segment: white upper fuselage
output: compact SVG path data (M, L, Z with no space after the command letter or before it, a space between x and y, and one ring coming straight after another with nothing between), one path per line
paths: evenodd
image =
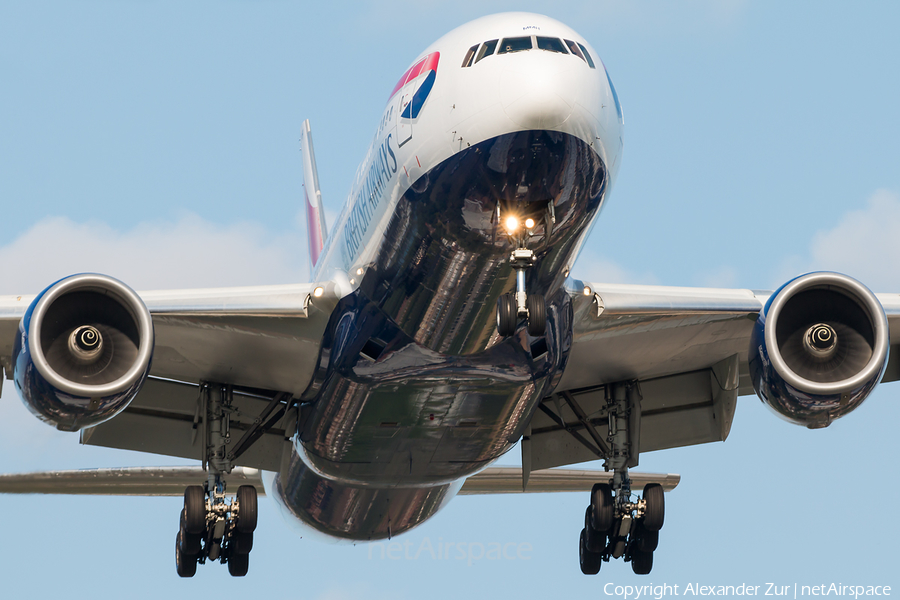
M573 135L590 145L599 155L608 169L612 188L622 151L623 120L614 89L597 52L575 31L554 19L530 13L504 13L481 18L451 31L422 52L403 75L389 99L367 153L358 170L347 203L333 228L313 278L317 281L353 279L352 287L359 283L352 273L366 268L378 250L384 230L401 196L423 173L469 146L504 134L528 130L556 131ZM433 86L416 113L404 118L403 113L430 73L427 66L436 66ZM538 36L556 39L566 46L573 42L586 50L589 57L538 48ZM504 39L530 37L533 49L501 53ZM499 40L494 51L477 61L480 43ZM478 48L470 66L462 66L471 47ZM414 68L425 59L425 68Z

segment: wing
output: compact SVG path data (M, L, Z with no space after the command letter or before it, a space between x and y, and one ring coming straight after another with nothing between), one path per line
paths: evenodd
M763 291L587 283L574 280L568 285L573 302L573 336L566 368L553 394L541 403L523 443L523 463L536 470L594 460L604 456L603 440L607 438L606 385L617 382L638 380L641 394L639 426L635 432L640 452L725 440L729 433L738 396L754 394L748 364L751 328L772 292ZM886 313L893 340L900 340L900 294L878 294ZM883 381L900 379L900 351L893 351Z
M247 452L238 461L245 466L276 469L281 456L288 399L299 395L307 388L318 360L319 347L336 298L329 294L312 300L313 284L144 292L139 294L151 313L156 336L150 378L132 403L116 418L82 431L82 443L143 451L174 456L202 459L201 442L197 437L200 402L199 383L211 380L236 386L232 425L241 435ZM12 352L18 324L34 296L0 296L0 361L11 379Z

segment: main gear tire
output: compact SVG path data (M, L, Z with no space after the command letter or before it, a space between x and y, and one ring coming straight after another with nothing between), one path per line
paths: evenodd
M239 577L243 577L248 573L249 565L249 555L245 554L233 554L228 560L228 568L230 576Z
M593 510L591 506L587 506L585 513L585 522L584 529L586 533L586 547L590 552L601 553L606 549L606 532L601 532L596 530L591 523Z
M640 575L646 575L651 572L653 564L653 553L639 550L635 550L632 554L631 561L632 568L634 573Z
M248 554L251 552L253 545L253 533L243 533L239 531L235 531L232 535L232 550L234 554Z
M197 567L197 557L194 555L189 555L184 553L181 547L180 532L176 539L176 546L175 550L176 556L176 571L179 576L183 578L189 578L195 575Z
M602 565L602 555L599 553L592 552L586 547L587 535L585 528L580 533L579 548L579 562L582 573L588 575L595 575L599 572Z
M652 483L645 486L643 492L643 498L646 504L645 512L643 522L643 527L649 531L658 531L664 526L665 504L664 491L661 485L656 483Z
M258 520L258 502L257 493L255 487L250 485L243 485L238 488L236 497L239 508L239 518L237 519L236 530L242 533L251 533L256 529Z
M598 483L593 486L591 493L592 523L594 529L600 532L607 533L613 523L614 517L614 507L612 489L608 484Z
M652 552L657 549L659 540L659 531L649 531L642 527L638 535L637 544L637 548L641 551L648 552Z
M187 533L194 534L203 534L206 528L206 495L202 486L196 485L186 487L184 494L184 529Z

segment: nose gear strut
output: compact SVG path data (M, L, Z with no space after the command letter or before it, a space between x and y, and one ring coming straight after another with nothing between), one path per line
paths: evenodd
M536 337L544 335L546 328L546 312L544 296L535 294L529 295L526 290L526 270L535 265L535 252L527 247L527 242L533 235L535 221L529 218L520 223L518 217L508 216L505 224L510 240L516 244L510 256L510 264L516 272L516 293L503 295L498 299L497 318L497 329L501 336L507 337L514 334L519 319L526 319L529 334ZM501 217L500 207L498 203L497 212L498 223ZM547 230L549 231L549 219L547 219ZM549 205L552 214L552 201Z

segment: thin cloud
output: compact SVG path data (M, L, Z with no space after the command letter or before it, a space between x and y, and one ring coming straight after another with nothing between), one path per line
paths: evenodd
M216 224L192 214L186 214L177 220L143 223L127 231L119 231L99 221L77 223L65 217L53 217L42 220L8 245L0 247L0 264L4 264L4 276L0 285L0 294L20 294L37 292L61 277L80 272L99 272L121 279L135 289L157 289L289 283L306 281L308 276L306 238L305 232L271 236L262 226L252 223Z
M601 258L589 251L585 251L580 256L573 267L571 277L593 283L657 284L660 282L651 272L637 273L629 271L611 260Z
M720 267L701 272L696 278L700 286L711 288L731 288L739 285L739 279L737 270L731 266L720 266Z
M847 212L833 229L818 232L811 241L808 255L788 257L781 265L778 276L782 282L800 273L821 270L837 271L854 277L875 291L900 291L900 272L892 266L900 263L900 195L890 190L882 189L876 191L868 200L864 208Z

